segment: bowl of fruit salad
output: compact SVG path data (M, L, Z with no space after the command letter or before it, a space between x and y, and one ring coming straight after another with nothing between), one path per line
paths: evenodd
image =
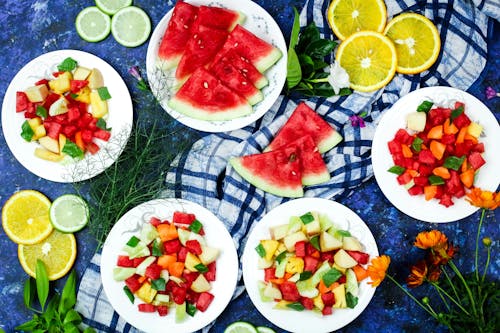
M340 329L355 319L366 307L372 298L375 289L368 285L366 267L370 259L378 255L377 245L368 227L352 210L336 202L317 198L302 198L287 202L273 209L255 224L246 243L242 259L243 275L245 286L252 301L259 311L272 323L286 330L296 332L328 332Z
M105 292L113 308L129 323L139 329L148 332L163 332L167 330L178 332L192 332L202 328L211 322L220 314L230 301L236 284L238 272L238 259L232 238L220 220L205 208L194 203L180 199L157 199L142 204L127 212L115 225L108 236L103 247L101 263L101 276Z

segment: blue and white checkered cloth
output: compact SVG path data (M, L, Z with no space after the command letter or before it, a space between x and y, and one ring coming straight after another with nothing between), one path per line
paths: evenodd
M423 14L434 22L439 29L442 43L442 51L436 63L429 70L417 75L397 75L384 89L371 93L354 93L346 97L310 98L306 102L343 135L344 141L323 156L332 176L330 182L305 188L305 196L333 199L350 192L373 175L371 163L371 143L379 116L402 96L421 87L441 85L467 90L479 77L486 63L487 55L487 36L492 19L500 20L500 0L435 0L421 1L386 0L388 19L402 12L415 12ZM168 190L164 196L182 198L199 203L210 210L223 221L239 248L241 254L246 237L254 222L258 221L267 211L287 200L264 192L245 181L227 164L230 157L260 152L266 147L300 101L281 96L263 118L253 124L242 129L229 132L207 135L194 144L191 150L177 157L166 179ZM85 317L84 323L104 332L138 332L113 310L103 291L99 273L100 254L96 254L82 279L78 293L76 309ZM330 1L322 0L307 0L300 16L301 27L314 20L324 38L335 39L324 17ZM352 127L349 116L365 113L365 128ZM236 289L235 296L244 290L241 285Z

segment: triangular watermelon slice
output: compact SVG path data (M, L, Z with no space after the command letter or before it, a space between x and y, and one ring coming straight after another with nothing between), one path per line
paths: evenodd
M191 36L191 27L197 16L198 11L198 7L182 1L178 1L173 10L171 18L168 24L160 44L158 52L158 66L165 70L175 67L179 62L185 50L187 43Z
M294 111L286 123L278 132L274 139L265 150L266 151L275 150L292 142L300 136L306 135L310 135L313 139L320 153L324 153L331 149L335 146L344 138L312 109L308 105L303 102L301 102Z
M234 157L230 159L230 163L240 176L256 187L275 195L285 197L303 197L303 191L301 177L300 164L296 147L291 146L283 149L265 153L248 155L240 157Z
M302 184L306 186L314 185L326 182L330 179L330 174L325 163L314 142L314 141L310 135L306 135L292 142L284 147L297 146L301 166L302 178ZM284 149L281 148L277 150Z
M228 31L208 27L203 25L198 25L196 30L192 30L193 34L186 45L186 49L180 61L176 71L176 79L182 83L198 68L210 64L216 54L223 45L228 35Z
M219 7L212 7L203 5L199 7L197 18L194 25L196 28L198 24L204 25L208 27L229 31L233 30L236 25L244 22L245 18L245 15L237 11L232 10Z
M268 79L260 72L255 67L249 60L240 55L234 50L230 48L225 54L221 55L216 55L216 58L225 63L229 63L239 70L241 74L245 76L257 89L261 89L269 84Z
M223 56L228 50L232 49L242 56L247 59L262 73L268 69L282 57L282 52L277 48L258 37L254 34L238 24L230 33L221 51L214 61L218 61L218 58Z
M244 76L231 64L220 61L211 67L211 72L228 87L243 97L248 101L250 105L254 105L263 100L263 96L262 92L258 89Z
M221 83L215 76L202 67L199 67L181 87L173 97L168 102L169 107L179 112L192 118L211 121L219 121L232 119L245 116L253 112L252 108L246 100Z

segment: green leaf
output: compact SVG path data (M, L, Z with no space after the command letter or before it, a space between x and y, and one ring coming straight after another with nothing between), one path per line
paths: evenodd
M76 325L74 323L70 322L63 325L64 333L79 333L80 331Z
M31 305L35 296L36 284L34 279L30 277L25 281L23 294L24 302L25 305L27 309L31 309Z
M186 306L186 310L187 314L191 316L192 317L194 316L197 311L197 309L195 305L191 303L187 302Z
M69 72L75 69L77 65L77 61L76 61L70 57L69 57L65 59L64 59L62 63L57 66L58 70L61 71L65 71Z
M307 54L312 58L317 59L322 59L326 56L332 53L333 50L337 44L337 43L330 40L324 39L320 39L311 43L306 47L305 52Z
M67 279L61 294L61 299L59 305L58 311L62 316L69 310L73 308L76 303L76 272L73 268Z
M298 56L300 64L302 75L303 77L308 78L312 75L314 74L314 63L313 59L309 56L305 54L299 54Z
M82 322L82 318L80 315L76 310L72 309L70 309L66 314L64 317L63 324L70 323L75 323L73 324L78 325Z
M313 42L320 39L320 32L314 22L312 22L306 26L300 34L300 36L299 41L296 47L296 51L299 53L304 53L305 50L308 45Z
M319 235L316 235L314 236L310 239L311 246L312 245L316 250L320 251L319 239Z
M99 118L96 123L96 126L101 129L109 131L112 129L110 128L108 128L107 125L106 121L102 118Z
M313 275L311 271L302 271L304 272L300 273L299 281L307 280L308 279Z
M45 310L41 315L41 316L45 321L46 322L48 327L55 325L52 323L57 322L58 313L57 315L57 309L59 302L60 298L58 294L56 292L48 304L47 308Z
M137 245L140 241L141 240L137 237L133 235L127 242L126 245L132 247L132 248L136 246L137 246Z
M255 247L255 249L258 254L261 258L265 256L266 255L266 251L262 244L260 242L259 245Z
M21 127L21 136L25 141L30 142L32 139L34 135L34 133L32 129L27 120L25 121L24 121Z
M26 322L22 324L15 327L15 330L18 331L32 331L38 327L39 327L40 323L38 316L34 315L33 319Z
M313 60L314 64L314 71L316 71L324 68L330 65L324 61L320 59L315 59Z
M92 327L88 327L82 332L85 333L96 333L95 329L91 328Z
M281 262L286 256L287 251L285 251L281 252L278 256L276 256L275 260L279 263L277 264L281 263Z
M327 286L328 287L338 280L343 274L338 270L334 268L332 268L323 275L322 279L326 287Z
M162 255L163 253L162 249L161 242L159 239L155 239L153 242L152 249L152 255L158 257Z
M43 118L47 118L48 112L46 108L40 105L39 104L36 108L36 115Z
M323 82L321 83L315 83L313 86L314 96L323 97L330 97L334 95L336 95L335 94L331 85L327 82Z
M49 281L45 265L41 259L37 259L36 271L36 284L38 299L42 309L42 311L45 307L49 291Z
M417 108L417 112L424 112L426 113L430 111L433 105L433 102L429 101L423 101Z
M198 272L203 273L208 272L208 267L205 265L201 263L194 266L194 267Z
M97 88L97 91L101 100L104 101L112 98L111 97L111 96L107 88L108 87L101 87Z
M460 158L456 156L448 156L445 160L443 164L444 167L450 169L452 169L456 171L460 168L462 164L465 159L465 155L461 157Z
M351 235L351 233L349 231L345 230L336 230L335 234L342 237L350 237Z
M464 112L464 107L465 106L461 105L459 107L453 110L452 111L450 117L451 121L452 121L459 116Z
M198 234L201 230L203 226L201 222L196 219L189 225L188 229L189 229L193 232Z
M422 147L423 141L421 138L417 137L415 137L411 145L414 151L416 152L420 152Z
M302 311L306 308L299 302L296 302L288 304L286 306L294 310L298 311Z
M66 142L62 150L62 152L63 152L69 156L75 158L79 158L79 159L84 157L84 153L75 143L70 140L66 140Z
M123 288L123 290L128 298L131 302L133 304L135 300L135 297L131 290L130 290L128 286L125 285Z
M314 221L314 217L311 212L309 212L304 214L300 217L300 218L303 224L305 224L305 225Z
M357 305L358 301L358 297L357 297L353 295L349 292L347 292L346 295L346 301L347 307L352 308L353 308Z
M291 49L295 48L297 44L299 39L300 25L299 18L299 14L296 8L292 6L294 13L294 19L291 32L290 39L289 49Z
M302 78L302 75L300 63L297 55L294 49L289 49L288 53L287 72L287 79L286 77L287 85L288 89L292 89L294 87L298 85Z
M442 177L435 175L430 175L428 178L429 184L432 185L441 185L445 184L445 183Z
M399 166L395 165L393 166L386 171L399 175L403 174L405 172L406 168Z
M161 291L165 291L166 285L166 283L165 279L160 277L160 278L153 280L151 280L151 287L156 290Z

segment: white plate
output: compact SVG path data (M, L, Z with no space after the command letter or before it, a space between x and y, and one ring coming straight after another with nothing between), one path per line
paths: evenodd
M378 256L378 249L374 238L366 224L350 209L334 201L317 198L302 198L286 202L272 210L256 223L249 236L242 258L242 264L244 283L250 298L261 314L274 324L288 331L300 333L301 332L307 333L312 332L318 333L335 331L345 326L355 319L367 306L374 294L375 289L365 281L360 282L360 293L358 303L354 309L334 309L333 314L328 316L322 316L310 311L299 311L274 309L275 302L261 302L257 281L264 281L264 271L257 268L258 260L258 255L255 249L261 239L270 239L269 227L288 223L291 216L299 216L311 211L316 211L322 214L326 214L336 225L345 230L349 230L352 235L358 238L371 258Z
M149 333L170 331L177 332L191 332L201 329L217 318L230 301L236 285L238 273L238 258L232 238L222 222L212 213L200 205L181 199L157 199L142 204L127 212L114 226L110 232L103 246L101 261L101 277L104 290L109 301L118 314L129 323L139 329ZM203 225L208 246L218 247L221 251L217 261L217 271L216 279L212 284L211 293L215 296L211 304L205 312L197 311L194 317L187 315L185 321L181 323L175 323L175 311L171 310L167 316L161 317L156 313L143 313L138 311L137 307L138 301L132 304L123 291L124 283L113 280L113 269L116 265L118 255L124 253L120 251L132 235L138 235L144 222L148 222L153 215L163 220L172 218L174 211L179 211L195 214L197 218Z
M174 81L175 67L172 72L163 72L156 67L157 55L160 44L173 10L171 10L166 14L155 28L148 46L146 61L147 74L150 86L153 92L166 112L174 118L188 127L207 132L223 132L238 129L248 125L262 117L270 108L279 96L286 80L287 64L287 47L281 30L274 20L262 7L250 0L216 0L212 1L204 0L190 0L186 2L196 5L203 5L216 6L236 10L244 14L246 18L242 26L269 43L280 49L282 53L280 60L264 73L269 81L269 85L263 88L264 100L253 106L254 112L248 116L226 121L207 121L190 118L168 107L167 103L174 92L170 88Z
M108 64L96 56L85 52L74 50L59 50L44 54L32 60L21 69L12 80L6 92L2 107L2 127L6 141L12 153L21 164L32 173L42 178L56 182L69 183L89 179L99 174L112 164L118 157L122 151L129 137L132 128L133 114L132 102L127 87L118 73ZM16 113L16 92L24 90L40 79L49 78L53 72L57 71L57 67L66 57L70 57L77 61L79 65L89 68L98 68L103 75L104 83L112 97L108 102L109 112L106 121L108 127L112 128L110 141L98 143L101 148L97 154L93 155L86 153L84 159L78 162L60 163L47 161L34 156L34 149L40 145L35 142L28 143L20 136L22 123L26 120L23 113Z
M495 191L500 183L500 158L498 146L500 139L500 128L498 122L488 108L479 100L466 92L450 87L429 87L417 90L404 96L393 105L390 110L386 111L377 127L372 146L372 161L375 178L383 193L394 206L404 213L416 219L428 222L439 223L455 221L466 217L474 213L478 208L470 204L463 198L453 198L454 204L448 208L440 204L438 200L426 201L423 195L417 196L411 196L404 188L397 183L395 175L387 171L393 164L392 158L387 146L388 142L393 139L397 129L406 128L406 114L416 111L419 104L425 100L432 100L436 106L446 106L453 105L455 100L465 102L465 113L473 121L480 123L484 129L484 136L480 136L480 142L484 142L485 150L483 157L486 161L476 177L475 186L486 190Z

